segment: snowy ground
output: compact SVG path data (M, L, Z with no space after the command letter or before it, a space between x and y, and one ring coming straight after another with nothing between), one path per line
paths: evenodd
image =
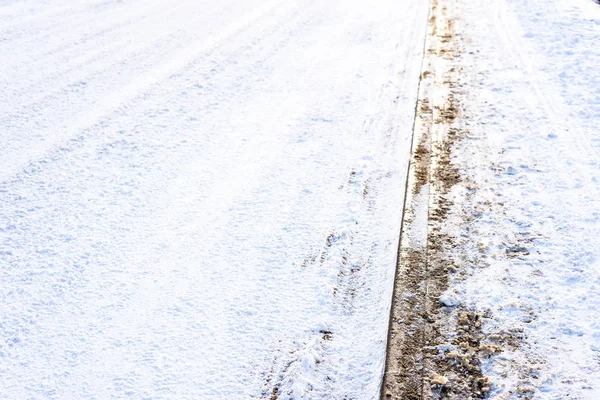
M406 174L429 5L423 1L328 1L0 0L0 399L373 399L379 397ZM423 65L444 90L433 89L426 117L442 115L457 132L446 155L434 153L436 141L449 132L429 136L434 172L444 160L450 184L424 180L415 194L421 207L435 206L445 217L426 225L427 214L416 223L427 247L432 225L450 245L434 247L447 273L436 278L448 289L434 302L449 332L464 311L478 317L476 349L459 346L460 332L433 351L423 335L420 354L496 353L473 364L492 384L476 384L471 394L499 399L600 399L600 73L600 6L593 0L435 0L449 21L437 21L437 61ZM433 306L428 298L412 310L412 324L429 326L431 315L419 312ZM428 277L416 278L411 291L428 295ZM443 387L434 385L433 395L444 396Z
M503 341L502 352L483 363L483 371L492 381L491 398L582 399L600 399L600 391L600 163L600 46L600 6L591 0L528 0L468 1L456 1L464 48L457 65L463 67L462 126L468 134L454 153L454 161L464 176L463 183L454 188L454 205L446 232L459 233L459 245L452 255L466 275L457 274L446 296L455 297L460 304L480 312L488 311L483 328L489 343Z
M257 398L376 399L383 366L388 312L427 9L424 1L146 1L0 0L0 278L0 398L7 399L230 399Z

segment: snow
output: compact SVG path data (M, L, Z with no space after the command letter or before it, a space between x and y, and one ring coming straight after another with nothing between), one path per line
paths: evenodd
M597 43L600 33L600 7L592 0L500 0L496 1L460 1L461 32L466 42L459 65L465 66L464 128L469 132L454 156L467 180L455 188L453 215L472 216L472 223L459 218L450 223L448 231L459 229L464 254L453 254L470 273L467 279L456 278L445 296L457 296L459 301L478 311L491 311L484 325L485 334L490 335L504 331L519 343L485 362L483 371L493 382L491 398L508 399L521 397L541 399L600 399L600 333L598 321L600 302L600 186L599 181L600 127L600 84L598 72L600 53Z
M416 1L221 1L106 1L22 0L0 2L0 149L0 339L0 398L117 398L188 399L297 398L377 399L382 368L416 93L428 4Z
M0 308L0 398L301 399L377 399L384 365L389 312L428 7L426 1L274 1L0 0ZM459 238L452 260L458 270L440 301L447 306L483 312L485 337L502 336L510 344L483 363L483 373L492 379L490 398L600 399L600 182L600 74L600 6L593 0L452 0L463 49L455 63L461 72L464 138L452 153L464 179L452 189L454 203L444 230ZM424 214L412 221L417 236L425 238L428 225ZM414 199L425 207L426 195ZM428 243L410 243L421 250Z

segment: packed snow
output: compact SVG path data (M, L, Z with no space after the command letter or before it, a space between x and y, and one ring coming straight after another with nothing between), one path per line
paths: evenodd
M143 399L231 399L256 398L377 399L382 370L405 179L428 5L421 1L315 1L17 0L0 2L0 268L0 398L7 399Z

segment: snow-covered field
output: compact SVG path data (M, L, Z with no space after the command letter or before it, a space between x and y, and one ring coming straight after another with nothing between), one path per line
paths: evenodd
M242 399L257 398L376 399L383 366L388 313L414 109L428 5L422 1L319 1L3 0L0 7L0 399Z

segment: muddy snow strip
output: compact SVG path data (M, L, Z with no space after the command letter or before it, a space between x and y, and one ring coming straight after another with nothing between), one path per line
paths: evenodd
M460 103L463 96L461 72L458 66L462 51L462 39L456 17L456 1L432 1L416 113L412 155L398 261L398 268L390 322L387 363L382 386L382 397L402 399L445 398L463 399L484 397L489 389L489 380L481 374L480 359L489 354L481 331L484 315L460 306L455 296L446 292L450 274L457 270L452 253L458 238L446 228L454 216L451 211L453 204L451 192L462 182L462 177L453 161L453 150L465 135L462 122L465 117Z
M451 202L441 234L452 237L452 244L445 247L445 256L452 261L449 286L439 299L447 306L459 310L459 327L464 323L479 325L476 341L464 340L445 354L463 363L464 348L471 349L479 342L480 378L491 399L600 399L600 325L597 318L600 301L600 192L598 159L600 155L600 85L597 70L600 60L600 52L595 45L600 37L600 9L590 1L470 1L456 1L456 15L460 17L463 51L456 65L462 76L460 105L465 114L456 121L463 138L452 147L450 161L458 170L461 180L447 193Z

